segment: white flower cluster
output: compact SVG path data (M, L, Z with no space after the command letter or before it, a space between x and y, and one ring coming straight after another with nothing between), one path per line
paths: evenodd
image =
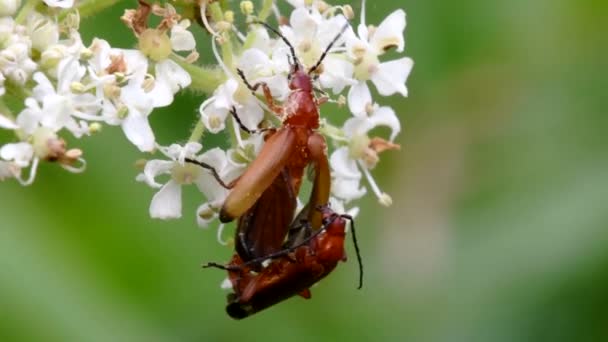
M368 84L372 83L382 97L397 94L407 96L406 81L414 62L408 57L387 61L379 61L382 55L391 48L403 53L404 47L405 11L398 10L390 14L378 27L366 25L363 11L356 35L349 25L324 60L317 84L319 90L327 90L339 97L337 104L347 103L352 115L341 127L331 126L332 117L324 117L320 131L335 145L330 158L332 173L332 204L338 212L344 212L344 205L365 195L368 189L360 182L364 176L369 186L382 204L390 206L390 196L380 190L370 173L378 161L380 152L400 147L392 142L400 131L400 122L392 108L375 104ZM262 25L252 25L247 33L239 32L231 22L223 21L207 27L216 39L212 41L213 51L227 78L200 107L201 120L208 132L219 133L231 125L235 130L237 145L226 154L225 159L207 163L216 167L221 177L233 180L247 165L237 163L230 157L250 144L257 145L241 138L238 124L229 121L231 108L235 107L244 126L252 128L274 124L264 113L272 109L257 96L253 96L236 70L240 70L251 85L262 81L268 85L274 101L281 103L289 95L288 78L291 69L290 48L281 37L274 35ZM352 15L351 6L330 6L322 1L289 1L294 7L288 22L279 27L280 32L294 48L299 61L307 67L315 65L326 48ZM153 217L166 218L180 218L179 189L176 185L194 182L201 188L200 182L194 181L198 176L191 174L185 180L175 176L154 196L150 212ZM209 201L198 209L199 224L207 225L215 215L227 193L216 181L215 188L201 189ZM146 168L151 175L188 168L174 156L172 171L162 168L157 160L149 161ZM385 126L392 130L388 139L369 136L370 131L379 126ZM243 52L219 55L217 44L231 44L230 52L235 50ZM252 4L244 0L240 7L245 14L253 14ZM219 157L216 151L211 150L198 159L205 159L210 152ZM192 146L186 145L182 149L189 152ZM355 207L351 207L351 215L359 210ZM241 43L241 49L235 49L234 45ZM347 93L346 99L338 94ZM237 38L231 40L233 33Z
M83 171L85 165L81 149L67 149L61 135L68 132L78 139L100 130L103 124L121 126L128 140L142 151L149 152L155 148L155 138L147 119L154 108L166 106L172 103L174 94L180 89L189 85L191 81L190 75L171 59L153 60L139 49L113 49L107 41L97 38L88 46L84 45L78 32L79 19L78 12L70 12L61 23L54 14L37 12L31 9L26 15L14 17L18 5L0 19L0 128L13 131L17 141L0 146L0 179L15 178L24 185L32 184L39 161L55 161L71 172ZM172 38L177 37L175 45L183 49L183 26L176 23L171 31ZM48 6L64 8L72 7L73 1L50 1L45 1ZM29 167L29 176L23 178L21 172ZM185 46L190 50L194 49L193 37L190 33L191 46ZM29 10L24 6L23 11Z
M211 48L218 62L218 68L206 69L193 64L198 55L188 19L183 19L171 5L150 5L141 0L137 9L126 11L122 19L139 40L138 50L112 48L105 40L97 38L88 46L83 45L78 32L79 16L69 0L44 0L49 7L61 7L41 14L17 0L0 0L0 128L13 131L17 141L0 146L0 179L15 178L23 184L31 184L39 161L55 161L70 171L81 171L85 162L79 149L67 149L60 135L68 132L78 138L98 132L103 124L121 126L128 140L143 152L160 152L165 158L147 160L137 179L159 190L152 199L149 213L152 217L166 219L181 217L181 187L193 183L207 198L197 211L197 220L200 226L206 226L214 220L228 192L217 179L227 183L238 178L256 156L264 143L262 134L249 134L243 139L240 124L254 130L259 127L280 127L281 123L276 108L286 100L291 91L288 84L294 62L315 70L314 83L319 102L329 102L341 107L347 106L352 116L340 124L321 107L321 132L329 143L332 180L332 205L337 212L344 212L347 205L353 215L359 210L351 203L366 194L368 186L383 205L390 205L390 196L380 190L370 171L379 162L379 153L400 147L393 142L400 131L400 123L393 109L377 104L370 89L371 83L380 96L407 95L406 81L414 63L407 57L385 61L383 55L390 50L404 52L405 11L399 9L390 14L378 26L366 25L364 0L359 23L355 30L347 23L355 16L350 5L333 6L319 0L287 0L293 7L288 18L282 16L277 5L268 1L258 10L250 0L239 3L244 24L235 24L235 13L220 6L219 2L200 0L199 15L192 17L211 33ZM156 141L148 119L154 108L170 105L176 92L184 88L213 93L199 105L200 118L186 144L163 144ZM227 149L211 148L204 151L200 142L203 132L215 134L228 130L234 144ZM259 24L273 13L280 24L276 32ZM386 138L371 136L371 131L378 126L389 127L391 134ZM194 159L214 168L215 174L185 160ZM157 27L147 27L150 14L162 18ZM259 82L266 83L268 92L259 87L254 95L248 87ZM169 176L164 185L157 182L156 176ZM240 122L229 114L233 107L237 110ZM31 175L25 179L21 177L21 171L28 168ZM69 11L58 20L57 12ZM185 50L189 56L177 55Z

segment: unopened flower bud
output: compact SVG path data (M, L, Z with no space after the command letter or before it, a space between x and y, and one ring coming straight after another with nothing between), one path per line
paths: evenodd
M15 14L17 9L19 8L21 4L21 0L0 0L0 16L11 16Z
M48 70L55 68L64 57L66 54L66 48L64 45L56 44L46 48L42 53L40 59L39 66L40 64L41 69Z
M28 35L31 40L33 48L39 51L44 51L49 46L57 43L59 39L59 27L49 18L40 14L37 12L32 12L27 19L26 28Z
M170 39L166 32L161 31L156 29L152 29L148 28L142 32L139 38L139 48L142 53L147 56L151 59L158 62L167 59L171 53L172 47Z
M351 6L347 4L347 5L342 6L342 11L347 20L350 20L354 18L354 12Z
M317 9L320 13L324 13L329 7L329 6L325 1L319 0L321 1L317 1L316 4Z
M200 55L197 51L194 50L185 58L185 62L189 64L191 64L197 61L200 56Z
M76 10L70 10L72 11L68 12L65 18L62 23L62 27L66 28L68 30L66 31L77 30L79 29L80 21L80 16L78 11Z
M242 13L246 15L250 15L253 14L254 10L254 5L252 1L242 1L240 4L240 8Z
M70 83L70 90L75 93L81 94L85 92L86 91L86 87L80 82L75 82L77 81Z
M126 106L122 105L123 106L120 106L117 112L117 115L119 119L124 119L128 116L129 112L129 110Z
M119 98L121 93L121 89L118 85L109 83L105 84L104 83L103 90L104 96L109 99L115 99Z
M216 23L216 27L219 32L226 32L230 30L232 26L233 25L229 22L224 20L222 20Z
M206 207L200 210L199 209L198 215L200 218L206 221L210 220L214 218L215 212L211 207L207 206Z
M100 123L96 122L92 122L89 126L89 132L90 134L94 134L99 132L101 131L103 127Z
M234 12L232 11L226 11L224 14L224 20L230 23L233 23L234 21Z
M80 52L80 58L83 60L87 60L91 59L94 55L93 51L91 49L87 48L83 48Z

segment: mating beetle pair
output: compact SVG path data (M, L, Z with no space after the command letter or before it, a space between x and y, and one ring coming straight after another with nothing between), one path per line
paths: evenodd
M284 41L290 49L292 66L288 78L291 91L282 106L275 104L269 87L264 83L250 84L241 70L236 70L245 84L253 93L261 87L269 108L284 119L282 127L274 129L251 130L243 125L234 107L231 112L242 129L249 133L265 132L265 142L259 154L246 170L236 181L229 185L223 183L213 168L208 165L192 159L187 160L211 171L219 182L231 190L220 211L220 221L229 222L238 218L238 224L235 241L235 255L227 266L211 263L206 266L227 269L234 292L228 299L227 313L234 318L241 319L299 293L306 298L310 297L309 288L332 271L340 260L345 260L344 241L347 220L353 221L349 215L339 215L329 209L330 173L324 137L315 130L319 128L319 105L323 102L315 97L311 75L320 67L323 60L348 26L344 26L327 47L316 64L306 71L300 63L290 42L276 30L268 25L260 22ZM309 165L313 168L313 186L308 202L301 212L295 215L297 199L304 171ZM361 261L357 245L354 238L359 264L362 277Z

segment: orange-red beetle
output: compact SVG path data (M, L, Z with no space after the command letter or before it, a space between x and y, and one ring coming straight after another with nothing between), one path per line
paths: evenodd
M205 267L215 267L228 270L229 276L234 292L228 296L227 312L232 318L242 319L291 297L297 294L307 299L311 297L310 287L325 277L334 270L338 262L346 260L344 245L346 221L351 220L353 239L360 267L359 289L361 288L363 271L352 218L347 215L338 215L326 206L314 211L322 212L323 224L321 228L296 244L285 249L262 258L245 262L236 254L227 266L210 263ZM269 264L259 272L253 272L251 265L259 263L264 259L271 260Z

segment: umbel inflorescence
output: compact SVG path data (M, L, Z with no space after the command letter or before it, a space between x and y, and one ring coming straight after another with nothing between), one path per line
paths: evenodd
M344 30L315 73L315 88L319 98L348 108L352 115L341 124L321 109L321 133L328 140L331 172L331 205L338 212L348 211L354 215L358 210L353 201L365 195L369 188L382 204L389 205L392 198L380 189L370 172L379 161L381 152L399 148L393 141L400 131L400 122L394 110L373 97L370 88L375 88L380 96L407 96L406 81L413 65L411 58L386 59L384 53L390 50L404 52L405 11L397 9L376 26L366 22L364 0L358 17L349 4L335 5L315 0L289 0L284 4L269 0L233 2L206 0L150 3L140 0L119 19L132 30L138 41L136 49L115 48L100 36L85 44L80 37L79 26L90 14L115 3L110 0L0 0L0 129L12 131L14 138L0 145L0 180L15 180L24 185L33 184L40 162L53 162L71 172L82 172L86 165L84 152L76 146L67 146L63 137L70 135L80 139L100 132L103 126L120 126L126 137L140 152L159 155L160 159L148 159L137 179L158 190L151 200L150 216L167 220L181 217L181 187L194 184L205 197L196 214L198 225L205 227L215 220L228 191L216 181L217 176L227 183L238 178L256 156L264 142L263 134L244 134L230 111L235 108L243 126L252 128L281 126L281 118L271 113L260 87L254 95L243 81L267 83L275 103L281 103L289 95L288 78L293 62L285 38L293 46L298 60L306 68L312 67L339 32ZM207 94L201 101L198 119L190 136L183 137L182 144L158 141L148 120L155 108L171 106L176 92L190 89ZM230 148L206 147L203 133L228 135L231 144ZM200 24L212 37L206 46L196 46L191 28ZM213 51L218 65L203 67L197 64L199 51ZM389 127L391 133L387 137L371 136L370 131L377 126ZM197 160L213 167L217 175L185 160ZM275 27L283 37L279 37L261 23ZM162 175L168 175L163 183L156 180Z

